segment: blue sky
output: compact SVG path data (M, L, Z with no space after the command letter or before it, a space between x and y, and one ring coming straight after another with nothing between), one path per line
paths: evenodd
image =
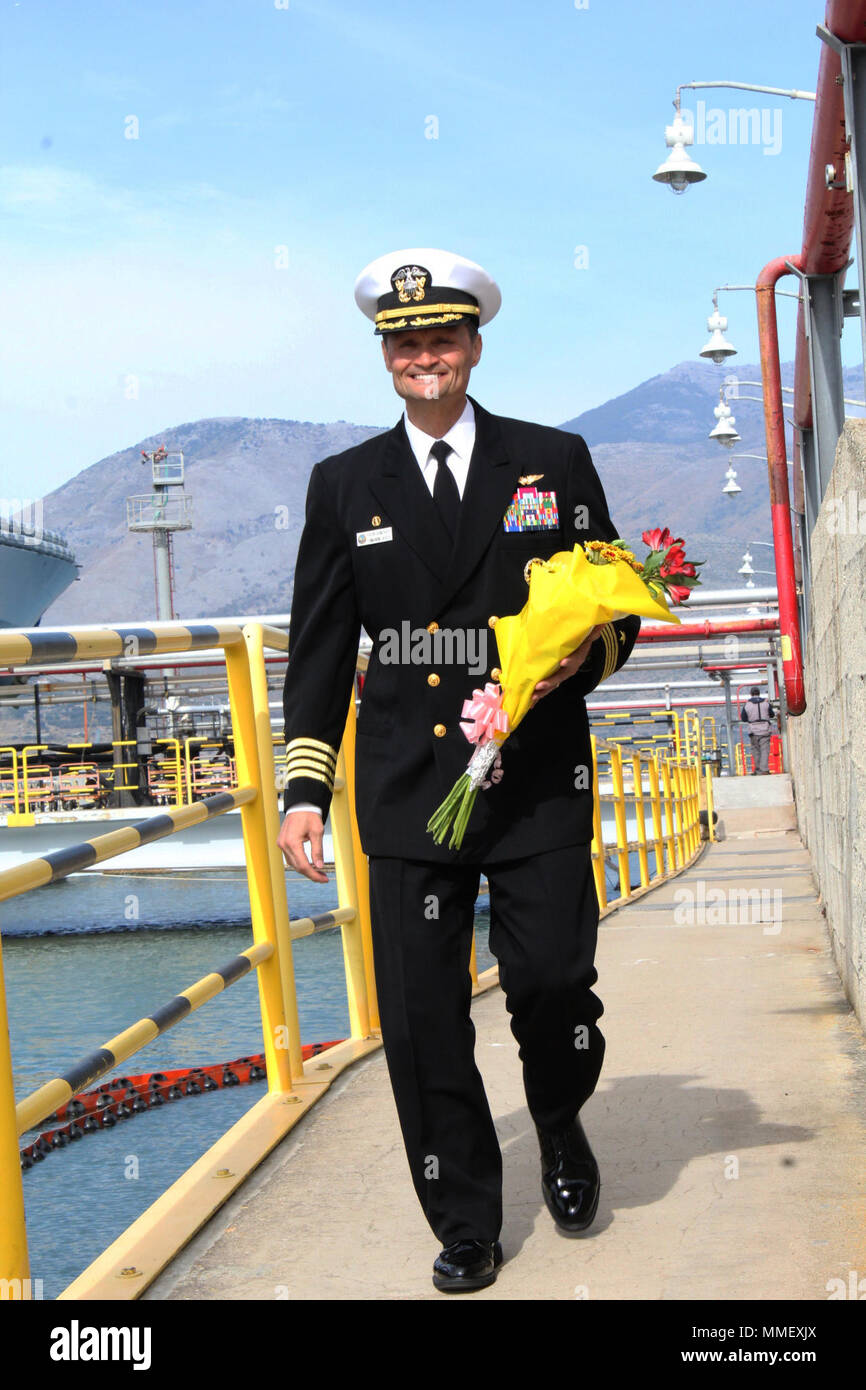
M484 264L503 289L503 308L488 329L472 393L494 412L557 424L699 353L714 285L749 282L774 255L799 250L813 103L734 92L686 92L689 110L758 105L780 124L781 144L703 144L692 151L710 177L680 198L653 182L678 82L725 79L815 90L823 7L803 0L733 1L716 8L675 0L660 8L631 0L534 0L534 4L444 1L421 9L369 0L80 0L2 0L0 240L5 269L2 358L3 495L40 496L97 459L170 426L205 416L262 416L389 425L400 411L369 323L353 304L353 280L367 262L393 248L445 246ZM731 293L722 299L741 362L757 360L754 297ZM782 357L792 357L795 306L781 300ZM846 362L860 360L857 321L845 333Z

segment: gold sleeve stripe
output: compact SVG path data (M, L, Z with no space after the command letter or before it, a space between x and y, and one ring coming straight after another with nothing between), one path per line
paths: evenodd
M326 785L332 793L334 789L334 779L315 766L302 764L298 764L287 770L286 778L288 782L303 778L320 781Z
M297 761L321 767L323 771L333 774L335 767L330 758L324 754L308 750L296 750L286 756L286 766L291 768Z
M603 629L602 634L605 650L605 662L599 684L609 678L617 670L618 652L615 630L609 622Z
M290 754L294 751L318 751L327 755L336 766L338 750L322 741L306 737L298 737L290 741L287 745L287 753Z

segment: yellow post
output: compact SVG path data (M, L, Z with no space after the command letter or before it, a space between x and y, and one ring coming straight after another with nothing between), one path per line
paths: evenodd
M676 763L672 770L672 780L674 796L675 838L680 862L681 866L685 861L686 856L685 852L684 829L683 802L682 771L680 764Z
M621 750L618 744L614 744L610 753L611 771L613 787L620 895L624 899L631 896L628 839Z
M122 769L123 773L123 780L119 785L115 784L115 790L138 790L138 783L129 783L128 778L128 769L138 766L137 762L128 762L124 761L114 763L115 770ZM133 739L112 740L112 747L137 747L137 740ZM69 744L69 748L79 746L84 747L89 745L79 745Z
M20 811L19 792L18 763L18 754L17 749L13 746L0 748L0 754L12 753L13 799L13 813L17 815Z
M28 754L33 752L46 750L48 745L33 745L31 746L25 746L22 751L23 789L24 787L24 813L28 815L30 811L29 800L28 773Z
M369 1036L370 1026L367 998L364 953L358 911L358 898L352 842L352 831L346 773L345 732L338 754L335 777L342 785L336 786L331 803L330 816L339 907L351 907L355 912L355 920L342 926L341 931L350 1023L351 1037L362 1038ZM353 694L347 722L355 718Z
M715 841L714 822L714 815L712 771L711 767L708 765L705 770L706 784L706 807L708 819L708 832L710 841Z
M665 837L669 861L669 871L672 872L677 868L676 843L674 832L674 820L672 799L671 768L670 760L666 757L662 764L662 780L664 799L665 820L667 829Z
M367 1002L370 1028L378 1031L380 1027L374 966L370 909L369 876L369 863L361 845L358 829L356 811L356 765L355 760L357 713L353 689L352 697L343 736L343 747L345 752L344 771L350 817L352 851L355 869L358 917L364 960Z
M245 626L243 630L248 655L259 764L262 778L263 808L267 839L278 962L285 1019L290 1073L293 1080L303 1078L303 1062L286 885L286 866L277 842L280 826L280 817L276 790L272 730L268 700L267 673L264 658L264 630L261 624L253 623ZM269 629L268 641L271 646L286 635Z
M187 804L192 804L194 798L193 794L190 753L190 744L192 739L188 737L184 741L184 755L185 775L186 797ZM228 661L228 647L225 652Z
M690 859L694 850L694 831L695 827L693 802L694 789L693 766L690 762L683 770L683 781L684 801L683 810L685 855L686 859Z
M608 905L606 887L603 830L601 815L601 803L598 780L597 743L596 736L591 734L592 771L593 777L593 837L591 847L593 873L594 873L599 910L603 911Z
M239 781L242 786L253 785L256 790L256 799L242 806L241 815L254 942L273 945L273 953L257 972L269 1092L283 1093L292 1090L288 1043L290 1039L285 1014L275 921L276 890L271 871L270 842L275 842L279 830L268 826L251 680L248 646L244 643L226 645L225 652L232 723Z
M175 784L174 801L175 807L184 805L183 788L183 782L179 740L175 738L160 738L154 742L173 746L174 764L174 780Z
M641 887L646 887L649 882L646 824L645 819L645 804L642 778L643 774L643 764L639 753L633 753L632 758L632 764L637 831L640 878Z
M657 877L664 877L665 867L662 820L659 778L658 753L654 750L649 763L650 794L653 829L654 852L655 856Z
M700 759L701 753L701 731L699 719L699 710L695 707L689 707L683 710L683 716L686 739L686 757L696 756ZM692 739L694 739L694 754L692 747Z
M0 944L0 1281L0 1299L23 1297L24 1288L29 1288L29 1267L21 1167L18 1145L18 1135L2 955Z

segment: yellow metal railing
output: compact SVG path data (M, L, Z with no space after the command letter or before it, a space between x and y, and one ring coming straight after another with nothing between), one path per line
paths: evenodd
M279 1141L345 1065L381 1043L372 1031L377 1025L365 860L360 851L346 757L354 747L355 702L351 700L331 818L339 898L338 911L293 927L289 919L283 858L277 844L279 822L263 647L287 650L286 634L263 626L161 624L154 628L154 650L165 652L222 648L226 663L239 786L146 820L0 872L0 902L238 807L244 840L253 942L230 980L222 970L206 976L150 1018L141 1019L103 1045L100 1075L118 1065L251 968L257 975L269 1092L59 1297L137 1297L182 1244ZM0 1281L0 1298L30 1286L18 1138L95 1079L91 1059L76 1064L15 1104L0 945ZM292 937L337 924L342 933L352 1037L329 1051L328 1079L310 1077L303 1063L291 947ZM123 655L124 628L66 633L57 637L51 660ZM53 635L16 632L0 635L0 664L19 665L44 658ZM234 1179L213 1187L214 1166L229 1155L233 1162L217 1171ZM180 753L175 749L177 785L182 792ZM16 795L18 790L17 759L12 757ZM41 748L25 748L21 762ZM123 1293L115 1281L126 1280Z
M636 748L627 753L618 743L599 739L591 734L594 790L592 859L601 916L684 869L699 852L701 841L701 771L698 753L678 760L656 752L647 755ZM610 900L604 870L609 858L615 856L620 896ZM609 845L604 840L602 806L613 805L615 834ZM601 791L599 779L599 754L605 752L609 758L611 791ZM639 886L632 887L631 855L636 854ZM655 872L650 873L650 852L655 858ZM630 834L629 820L633 821L634 834ZM709 790L710 808L712 812L712 796Z
M111 1070L252 968L257 976L268 1086L266 1094L59 1296L63 1299L136 1298L349 1064L381 1045L373 964L367 860L361 848L354 811L356 699L351 699L339 755L330 817L338 893L337 910L290 923L284 864L278 845L279 818L264 648L287 651L287 634L254 622L242 627L219 623L211 625L157 624L151 650L168 652L221 647L226 661L237 784L203 800L181 804L193 789L191 766L177 739L160 740L169 749L163 784L176 803L155 817L0 872L0 901L236 808L240 810L254 943L224 968L204 976L150 1016L138 1020L102 1046L98 1074ZM698 760L623 749L591 737L594 780L592 863L601 915L685 868L700 850ZM0 1289L26 1288L29 1271L18 1138L91 1083L95 1075L92 1055L15 1103L0 946ZM335 925L341 930L351 1037L327 1051L328 1060L303 1063L291 942L296 938ZM0 634L0 665L26 665L29 661L122 656L125 628L59 634L37 634L32 648L27 633ZM609 902L604 869L608 853L616 856L620 895ZM496 965L478 977L473 941L471 969L475 990L497 983ZM604 844L603 804L613 804L615 833L610 846ZM598 752L610 759L611 792L599 788ZM20 787L16 750L10 753L16 805ZM630 855L637 852L640 885L632 889Z
M14 815L18 814L20 810L19 791L19 756L17 748L13 746L0 747L0 759L10 758L8 766L0 762L0 808L8 810Z

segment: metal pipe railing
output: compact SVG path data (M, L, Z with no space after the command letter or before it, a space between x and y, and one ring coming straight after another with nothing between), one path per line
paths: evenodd
M366 864L359 840L353 804L356 703L351 693L331 811L339 904L335 911L290 922L285 887L285 868L277 843L279 822L264 648L286 651L286 633L251 622L239 630L225 623L212 626L99 629L64 633L14 632L0 635L0 665L34 664L46 656L71 663L85 654L107 660L133 638L152 650L176 652L220 646L225 658L239 787L190 804L167 808L151 818L0 872L0 899L14 896L236 807L240 808L254 943L225 967L208 975L22 1100L16 1110L0 959L0 1278L23 1283L29 1274L18 1141L19 1127L29 1128L250 969L256 968L268 1082L267 1102L298 1102L295 1117L318 1091L302 1068L291 940L334 925L341 929L351 1030L351 1058L380 1043L370 1035L378 1028ZM625 762L620 747L591 737L595 777L593 869L601 910L606 912L691 863L700 846L697 767L633 750ZM225 1198L216 1194L208 1166L216 1154L232 1154L232 1165L250 1171L295 1121L286 1111L252 1109L154 1205L115 1245L148 1248L147 1270L122 1260L127 1296L141 1291L189 1235ZM96 1288L118 1297L117 1272L110 1249L60 1297L94 1297ZM614 801L620 898L608 903L601 804ZM614 775L613 797L598 790L598 752L610 757ZM153 1263L154 1228L164 1217L163 1247L170 1246L161 1263ZM638 853L641 885L632 890L629 855ZM176 740L173 765L180 792L184 773ZM495 968L485 972L478 986L495 983ZM649 876L649 847L655 854L656 876ZM636 837L630 834L629 817L633 810ZM647 827L646 802L650 807L652 831ZM146 1237L134 1233L144 1222Z
M78 1094L142 1049L211 999L257 968L275 953L271 943L263 943L246 949L175 996L167 1003L115 1035L92 1053L76 1061L63 1074L45 1083L16 1105L18 1136L35 1127Z

